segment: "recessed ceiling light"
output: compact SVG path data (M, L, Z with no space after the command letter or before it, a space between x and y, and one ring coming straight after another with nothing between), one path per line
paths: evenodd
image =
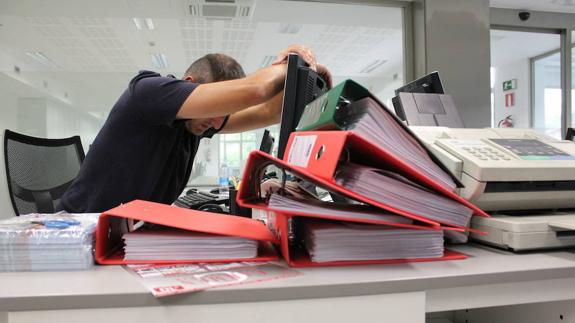
M155 26L152 19L150 18L145 18L144 20L146 25L149 30L151 30L155 29Z
M198 5L190 5L189 8L189 12L191 16L198 16L199 14Z
M265 55L263 59L261 64L260 65L261 68L267 67L268 66L273 62L276 57L275 55Z
M37 61L49 67L55 68L59 68L59 66L53 61L44 54L41 52L38 51L34 52L26 52L26 56L27 55Z
M247 6L243 6L245 7L240 7L239 14L240 17L249 17L251 12L251 7Z
M285 34L298 34L301 29L303 25L301 24L300 24L281 23L278 29L278 33Z
M377 59L375 60L363 68L359 73L364 73L368 74L370 73L382 65L387 62L387 60L383 60Z
M152 62L155 67L160 69L164 69L168 67L168 62L165 54L161 53L157 53L155 54L151 54Z
M551 3L564 6L574 6L575 4L575 0L551 0L550 3Z
M132 18L132 21L137 29L140 30L144 30L144 29L148 30L152 30L156 28L155 27L153 20L150 18Z

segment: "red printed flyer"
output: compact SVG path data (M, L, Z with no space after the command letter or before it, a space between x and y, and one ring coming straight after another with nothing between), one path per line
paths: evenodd
M130 265L124 266L127 270L139 278L140 282L156 297L161 297L199 291L211 288L266 281L298 276L303 274L295 270L272 263L250 262L236 262L232 263L210 264L136 265Z

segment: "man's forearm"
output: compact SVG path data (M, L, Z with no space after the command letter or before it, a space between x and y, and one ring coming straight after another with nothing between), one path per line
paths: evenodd
M188 97L184 102L177 114L177 118L184 119L193 119L219 117L232 114L257 105L271 101L282 90L286 67L285 65L275 65L260 70L246 78L234 80L202 84L197 87Z
M231 115L228 121L220 133L233 133L246 131L266 127L280 122L283 99L283 90L268 101L263 103L238 112Z

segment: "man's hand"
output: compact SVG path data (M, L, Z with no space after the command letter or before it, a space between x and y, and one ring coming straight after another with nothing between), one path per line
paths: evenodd
M279 53L276 59L271 65L275 65L285 63L289 54L298 54L305 62L309 64L312 70L317 71L317 63L315 55L310 49L302 45L291 45L287 48Z
M256 128L265 127L280 121L281 111L283 99L283 94L281 88L277 88L270 92L276 93L274 97L262 103L247 108L239 109L230 115L230 117L220 133L232 133L250 130ZM328 69L323 65L317 64L315 55L311 50L304 46L300 45L292 45L279 53L275 61L265 69L277 70L275 74L274 82L269 82L261 81L256 83L261 84L275 84L279 87L283 86L286 72L285 65L287 58L290 53L298 54L306 63L324 79L328 88L332 88L332 76ZM201 86L192 93L198 91ZM216 108L211 108L212 111Z
M332 83L333 81L332 76L330 72L325 66L318 64L317 65L317 72L326 82L329 90L330 89L332 88Z
M318 64L315 55L312 50L302 45L290 45L289 47L279 53L276 59L271 65L275 65L285 63L289 54L298 54L305 62L309 64L310 68L315 71L327 82L328 88L332 88L332 76L328 69L325 66Z

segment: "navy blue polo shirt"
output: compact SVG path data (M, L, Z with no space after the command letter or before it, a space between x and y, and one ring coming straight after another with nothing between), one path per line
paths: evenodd
M132 79L128 87L115 104L102 128L93 142L76 179L62 197L60 203L60 208L70 212L84 213L104 211L135 199L139 199L170 204L176 199L185 187L190 175L193 163L201 138L212 136L218 131L212 128L208 130L201 136L196 136L186 130L185 120L177 120L176 115L183 103L198 84L161 75L150 71L142 71Z

